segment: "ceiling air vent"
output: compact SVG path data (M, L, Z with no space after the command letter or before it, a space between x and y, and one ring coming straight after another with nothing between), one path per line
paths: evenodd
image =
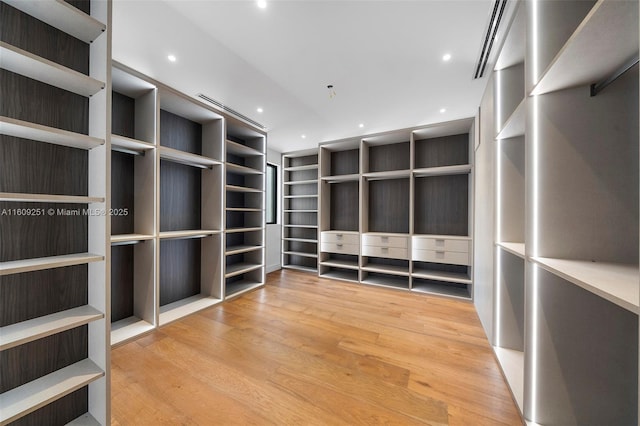
M206 95L199 93L197 97L206 101L212 104L226 112L263 130L268 129L264 125L246 116L216 100Z
M507 2L507 0L495 0L490 18L482 44L482 47L478 61L475 68L474 79L482 78L484 75L485 69L490 57L491 52Z

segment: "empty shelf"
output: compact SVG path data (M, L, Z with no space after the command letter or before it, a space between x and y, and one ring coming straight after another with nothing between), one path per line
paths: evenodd
M0 328L0 350L4 350L55 334L84 325L104 317L103 313L90 306L87 305L32 319Z
M468 174L471 172L472 165L468 164L458 165L446 166L427 168L418 169L414 170L414 175L417 177L423 177L443 175Z
M319 275L323 278L342 280L345 281L358 282L358 271L342 270L332 270Z
M146 142L118 135L111 134L111 145L113 150L123 149L124 150L140 153L151 150L155 147L153 144Z
M409 269L407 265L406 267L393 265L375 264L368 264L362 267L363 271L376 272L390 274L400 275L405 276L409 276Z
M317 253L312 253L293 251L284 251L283 254L295 256L298 256L312 258L317 258Z
M471 284L472 282L471 278L467 274L443 271L439 271L426 269L422 268L415 268L414 266L413 275L414 277L419 278L439 281L452 282L464 284Z
M185 239L202 238L221 233L221 231L213 230L185 230L181 231L166 231L160 232L160 239Z
M309 164L311 165L298 166L288 167L284 168L284 171L291 172L298 171L313 170L318 169L318 164Z
M289 199L293 199L312 198L318 198L318 195L316 194L306 194L304 195L286 195L282 198Z
M307 209L293 210L289 209L287 210L283 210L284 213L317 213L318 211L319 210L313 209Z
M291 241L307 243L318 243L318 240L316 239L295 238L294 238L284 237L283 240L286 241Z
M154 325L146 321L134 316L110 324L111 326L111 344L115 345L139 336L154 329Z
M292 181L284 182L284 185L289 185L287 186L296 185L300 185L317 184L317 179L311 179L313 180L308 180Z
M500 242L495 244L506 251L510 252L510 253L523 259L525 259L525 244L523 243L504 242Z
M317 268L292 264L283 264L283 268L292 269L301 271L306 272L313 272L313 273L317 272Z
M283 225L283 227L292 228L298 228L315 229L319 227L316 225L307 225L289 224L285 224L287 225Z
M26 259L4 262L0 262L0 276L5 275L49 269L77 265L105 260L103 256L89 253L79 253L77 254L71 254L47 257Z
M531 95L538 95L550 92L583 85L597 83L607 77L638 53L638 2L610 0L599 0L590 11L541 76L539 81L532 91Z
M3 116L0 116L0 134L20 138L69 147L88 150L104 144L104 140L86 135L46 126Z
M230 171L238 174L249 175L262 175L263 173L262 171L258 170L248 167L228 162L227 161L226 166L227 171Z
M88 413L86 413L66 424L68 425L65 426L101 426L99 422L92 416Z
M4 42L0 42L0 57L2 57L1 67L7 70L44 83L87 97L91 96L97 93L105 87L105 83L41 57L13 46Z
M16 420L38 409L73 392L104 376L104 372L89 359L85 359L81 361L61 369L18 387L4 393L0 395L0 423L6 424Z
M257 150L233 141L227 140L226 143L226 149L227 153L230 153L234 155L243 156L261 156L264 154Z
M247 227L245 228L229 228L224 231L227 233L238 233L245 232L260 231L264 228L260 227Z
M186 316L215 305L221 302L222 300L218 298L200 295L196 295L191 297L174 302L160 307L159 322L161 326L177 320Z
M444 283L424 282L417 282L414 279L412 287L412 291L456 298L467 300L471 300L471 293L469 285L462 287Z
M236 245L238 246L233 246L227 247L225 251L225 255L232 255L244 253L256 250L263 248L263 246L259 245Z
M106 30L106 25L62 0L43 0L35 1L13 0L7 0L4 2L40 20L86 43L90 43L94 40Z
M376 276L373 277L369 276L362 280L362 283L366 284L392 288L399 289L409 290L409 278L384 277Z
M322 261L320 264L323 266L334 267L354 270L358 270L359 268L358 263L356 262L352 262L343 260L331 259L332 260Z
M230 192L246 192L257 193L264 192L260 189L246 187L234 185L226 185L226 190Z
M227 207L226 210L227 211L247 212L260 212L264 209L257 208L237 207Z
M371 172L362 175L369 180L382 180L395 179L408 178L411 174L410 170L400 170L396 171Z
M519 136L523 136L525 133L526 102L526 99L523 99L505 123L502 129L498 134L496 138L499 139L504 139L511 138Z
M530 259L546 270L580 287L605 299L621 307L637 314L639 313L639 270L637 265L629 265L609 263L535 257Z
M231 283L225 283L225 296L227 297L236 296L261 286L263 283L259 281L255 280L245 279L246 280L235 281Z
M504 376L505 377L521 413L523 412L524 390L524 352L494 346L493 348Z
M132 243L149 240L153 239L154 237L153 235L141 234L122 234L118 235L111 235L111 244L116 245L122 243Z
M216 165L220 165L221 162L207 157L166 147L160 146L160 155L161 159L167 160L190 166L201 168L211 168Z
M227 265L225 269L225 278L228 278L261 268L263 264L241 262L236 264Z
M361 175L357 174L348 174L350 175L346 175L330 176L322 177L321 180L330 183L337 183L354 181L358 181Z
M10 193L2 192L0 195L0 201L27 202L55 203L78 204L103 203L105 198L99 197L78 196L64 195L44 194L22 193ZM59 213L57 212L50 212L49 209L46 213L49 217ZM62 214L64 216L66 211L68 215L76 215L75 213L71 214L66 208ZM77 215L81 215L83 213L81 208Z

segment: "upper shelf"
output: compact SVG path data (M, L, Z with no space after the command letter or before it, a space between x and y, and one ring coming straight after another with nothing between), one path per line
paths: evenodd
M639 313L639 270L637 265L629 265L609 263L536 257L531 259L546 270L564 279L621 307L637 314Z
M382 180L395 179L408 178L411 174L411 170L392 170L394 171L372 172L364 173L363 176L369 180Z
M417 177L422 177L442 175L466 174L470 173L472 168L470 164L460 165L446 166L436 167L417 169L414 170L414 175Z
M135 139L129 138L124 136L112 134L111 137L111 145L113 150L117 150L119 149L141 153L152 150L155 146L153 144Z
M284 170L285 171L291 172L298 171L313 170L318 169L318 164L312 164L308 165L299 166L285 167Z
M12 261L0 262L0 276L55 268L91 263L104 260L104 256L88 253L74 253L76 254L61 255L48 257L24 259Z
M235 185L226 185L226 190L232 192L248 192L257 193L264 192L260 189L254 188Z
M527 258L526 257L525 252L525 243L503 242L499 242L495 244L508 252L523 259Z
M16 193L0 192L0 201L23 202L57 203L80 204L103 203L105 199L101 197L75 196L69 195L42 194L30 193ZM52 217L56 212L51 212L48 210L46 214Z
M226 147L227 153L229 153L240 156L261 156L264 154L257 150L241 144L233 141L227 140L226 143Z
M507 120L504 125L501 131L497 135L496 139L504 139L511 138L519 136L523 136L525 133L526 102L526 97L520 103L515 110Z
M213 166L221 164L219 161L206 157L200 155L182 151L167 147L161 146L160 149L160 158L186 165L205 169L206 168L212 168Z
M353 181L358 181L361 175L357 174L347 174L349 175L328 176L322 177L321 180L330 183L337 183Z
M51 61L28 52L11 45L5 42L0 42L0 47L1 67L7 70L24 76L86 97L91 96L97 93L105 87L105 83Z
M284 182L284 185L300 185L313 184L317 184L317 180L315 179L311 179L313 180L308 180L292 181L288 181Z
M104 144L104 140L86 135L37 124L24 121L8 117L0 116L0 134L63 146L88 150Z
M262 171L252 168L245 166L244 166L229 162L227 162L226 165L226 170L235 173L245 175L262 175L263 173Z
M62 0L40 0L36 1L14 0L2 0L6 3L66 33L87 43L92 42L106 30L106 25Z
M532 89L531 95L537 95L587 84L592 84L604 79L637 54L639 45L638 38L638 1L599 0L587 15L541 76L537 85Z

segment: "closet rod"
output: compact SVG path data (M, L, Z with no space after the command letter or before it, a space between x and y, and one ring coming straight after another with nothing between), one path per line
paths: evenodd
M611 75L603 81L590 85L590 96L593 97L603 90L612 83L636 65L639 61L638 55L637 55L625 63Z

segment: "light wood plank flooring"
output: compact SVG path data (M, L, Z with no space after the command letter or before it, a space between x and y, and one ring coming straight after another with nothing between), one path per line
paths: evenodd
M172 324L112 351L112 425L245 425L373 425L377 424L482 425L522 425L520 418L471 303L323 279L308 273L286 270L269 274L265 287Z

